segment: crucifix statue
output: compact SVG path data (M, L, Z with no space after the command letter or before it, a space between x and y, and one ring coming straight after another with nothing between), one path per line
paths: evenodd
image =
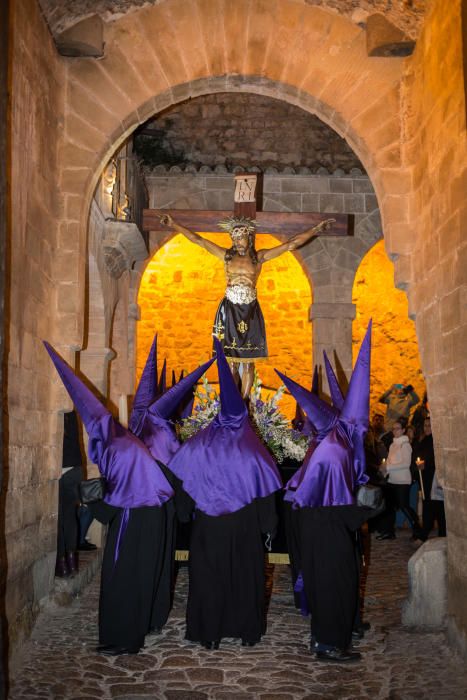
M270 249L256 249L255 238L258 222L264 230L273 232L277 225L271 226L261 221L272 216L285 218L285 226L288 215L256 211L258 176L254 174L236 175L235 201L234 214L219 221L220 216L227 212L208 212L219 216L215 229L229 231L232 243L231 247L226 248L204 238L185 225L186 212L179 218L177 211L146 210L146 223L151 220L147 212L154 213L159 217L160 224L182 234L188 239L224 262L226 281L225 295L218 308L213 325L213 335L219 339L234 375L241 387L243 398L249 397L254 377L254 361L268 357L264 319L257 297L256 285L263 264L289 251L293 251L311 240L322 232L331 229L339 218L334 235L347 235L347 231L343 234L343 215L316 222L317 215L312 214L314 225L309 225L303 230L303 221L295 225L299 230L285 242ZM211 224L202 230L214 230ZM300 216L306 218L306 214L296 215L292 217ZM207 212L199 212L206 218Z

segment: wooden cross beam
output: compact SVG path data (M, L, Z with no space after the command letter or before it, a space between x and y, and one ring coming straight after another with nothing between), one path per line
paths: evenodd
M257 223L257 233L281 234L290 237L314 227L326 218L332 218L336 220L330 229L319 235L332 236L352 236L354 232L354 216L350 214L343 214L304 212L299 213L291 212L278 212L260 211L261 205L262 182L261 174L247 174L235 175L234 216L245 216L255 219ZM170 229L160 223L160 215L169 214L181 225L196 232L225 233L219 226L219 222L233 215L231 210L194 210L172 209L143 209L143 231L166 232Z

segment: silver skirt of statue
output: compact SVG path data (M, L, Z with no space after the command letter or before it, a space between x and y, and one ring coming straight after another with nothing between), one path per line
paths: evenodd
M225 297L234 304L249 304L256 300L257 296L256 290L248 285L236 284L237 285L227 286L225 293Z

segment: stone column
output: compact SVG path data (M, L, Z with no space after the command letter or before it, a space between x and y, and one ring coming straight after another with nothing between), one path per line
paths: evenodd
M315 364L323 366L323 350L325 350L344 389L350 377L352 366L352 323L356 312L354 303L316 302L310 306L310 319L313 324L313 365ZM322 383L322 389L327 393L328 387L324 372Z

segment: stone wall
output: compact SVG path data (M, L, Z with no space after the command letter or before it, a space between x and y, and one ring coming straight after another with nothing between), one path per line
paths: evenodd
M425 26L412 59L408 62L403 89L402 115L405 162L412 168L413 195L409 207L411 236L399 244L410 257L410 270L403 259L401 264L409 284L409 310L416 319L422 363L426 376L431 406L437 468L445 486L448 534L448 611L452 618L451 632L467 654L467 460L465 429L467 418L466 356L467 336L467 242L465 234L467 177L466 128L462 49L461 1L455 0L449 3L431 2Z
M425 0L361 0L357 2L353 0L295 0L299 3L324 7L337 14L345 15L361 27L365 27L365 22L369 14L376 13L382 13L393 23L412 37L416 38L424 13ZM111 22L119 19L124 13L136 11L141 6L161 3L167 0L82 0L78 3L74 0L62 0L58 3L54 0L39 0L52 32L58 34L83 19L95 13L99 13L106 22Z
M283 166L309 168L315 172L321 167L348 171L356 167L363 169L358 158L343 138L315 116L293 105L260 95L219 93L199 97L172 107L145 124L135 141L136 151L147 165L166 163L174 165L189 164L212 166L222 164L232 168L236 166L255 165L264 170L268 167L276 167L282 171Z
M58 479L60 475L62 422L50 406L54 400L54 411L59 403L50 390L56 382L55 372L41 343L42 339L56 340L54 318L58 308L68 301L56 298L54 278L56 267L68 265L69 261L58 250L58 221L62 206L58 184L58 153L63 121L64 71L36 0L10 3L15 33L11 58L11 241L11 285L9 298L8 415L9 469L5 485L7 489L5 527L8 563L6 599L10 649L16 647L23 636L29 633L41 600L48 594L53 583L57 531Z

